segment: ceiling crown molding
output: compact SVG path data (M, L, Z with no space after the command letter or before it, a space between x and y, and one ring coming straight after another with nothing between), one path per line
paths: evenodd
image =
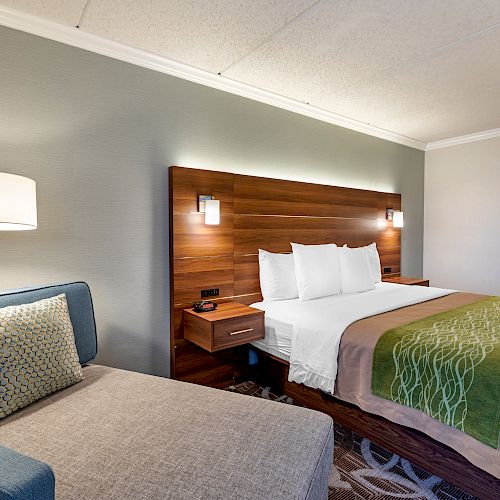
M434 150L467 143L498 137L500 137L500 128L485 131L451 138L433 142L427 143L426 151Z
M126 62L227 92L345 128L403 145L422 150L426 150L426 143L401 135L340 115L255 87L181 63L169 59L149 52L91 34L74 27L65 26L12 9L0 6L0 25L19 30Z

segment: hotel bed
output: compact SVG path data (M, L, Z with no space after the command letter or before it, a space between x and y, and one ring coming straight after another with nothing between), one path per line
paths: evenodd
M490 446L412 409L371 395L371 366L375 343L381 337L386 361L391 357L383 333L394 323L399 331L420 311L424 317L434 313L421 309L439 307L447 311L456 308L460 301L478 302L484 297L460 294L434 288L392 285L392 290L405 290L406 301L389 300L385 310L375 300L370 304L363 298L376 296L384 290L390 295L390 284L381 283L382 273L396 275L401 273L401 230L386 219L390 211L402 210L401 194L380 192L218 172L171 167L169 180L171 213L170 264L171 288L171 364L174 378L219 387L227 385L244 372L247 356L242 346L211 353L184 338L183 310L199 299L200 290L218 289L221 300L252 304L266 311L266 339L253 345L260 353L258 375L262 382L292 397L299 404L326 413L339 423L434 474L481 498L499 498L500 476L497 446ZM200 192L210 193L221 201L221 225L207 227L197 212L196 201ZM486 402L497 396L491 382L481 378L474 388L487 387L493 398L484 397ZM487 364L496 381L495 362L500 362L498 345ZM310 359L321 372L317 377L307 369ZM495 441L491 429L488 442ZM336 302L338 314L331 312ZM343 310L347 300L352 306ZM495 314L500 317L500 303ZM474 404L476 409L486 405ZM485 415L478 417L484 423Z
M345 315L351 304L371 303L383 296L392 297L403 289L421 296L421 300L415 299L411 305L400 307L388 304L385 308L380 306L381 302L376 306L381 313L367 316L367 309L360 306L358 314L360 319L347 326L341 337L338 353L338 369L333 395L340 400L353 404L365 411L422 432L457 451L472 463L500 479L500 450L485 444L463 432L440 422L421 411L372 395L372 365L375 345L387 330L430 316L482 300L484 296L466 293L455 293L451 290L431 289L379 282L375 290L356 294L335 296L302 302L298 299L256 303L252 305L265 311L265 339L251 343L256 348L289 363L292 355L292 342L295 330L305 323L316 324L320 328L327 328L328 322L334 322L335 317ZM314 381L305 382L308 386L315 387Z

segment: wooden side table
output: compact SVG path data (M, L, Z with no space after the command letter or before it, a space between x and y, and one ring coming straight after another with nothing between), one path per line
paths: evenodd
M196 344L209 352L213 352L245 344L255 340L264 338L264 311L234 302L218 303L218 308L214 311L200 313L185 308L183 318L184 338Z

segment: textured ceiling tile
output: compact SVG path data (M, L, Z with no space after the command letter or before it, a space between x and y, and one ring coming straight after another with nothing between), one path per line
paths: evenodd
M328 97L311 102L315 106L349 116L363 122L423 141L437 140L451 128L458 128L462 122L467 129L467 122L471 125L470 116L466 120L464 113L477 108L477 116L474 120L475 129L468 133L477 132L477 126L481 129L480 122L484 119L484 131L495 115L500 118L500 99L492 99L482 108L480 96L484 96L500 86L500 27L485 31L473 37L393 68L377 78L357 82L356 86L341 89Z
M242 57L265 40L268 36L285 25L296 16L315 3L316 0L216 0L152 0L146 1L122 0L90 0L86 13L80 27L85 31L168 57L187 64L213 72L219 72Z
M359 81L368 81L403 63L480 29L500 21L500 0L471 1L459 0L349 0L332 2L327 0L323 1L298 18L257 50L224 73L228 77L306 102L311 102L345 88L356 87Z
M425 109L417 111L412 115L401 116L399 120L394 120L393 123L414 136L421 137L424 142L431 142L453 137L475 133L493 129L500 128L500 118L499 107L493 103L500 103L500 85L499 87L482 93L478 93L454 106L444 106L431 109Z
M79 20L87 0L0 0L0 5L27 13L33 15L41 17L68 26L76 26Z

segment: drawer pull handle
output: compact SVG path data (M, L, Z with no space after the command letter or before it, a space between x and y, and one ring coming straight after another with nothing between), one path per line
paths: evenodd
M253 328L249 328L247 329L240 330L238 331L230 332L229 335L235 335L249 332L253 331Z

